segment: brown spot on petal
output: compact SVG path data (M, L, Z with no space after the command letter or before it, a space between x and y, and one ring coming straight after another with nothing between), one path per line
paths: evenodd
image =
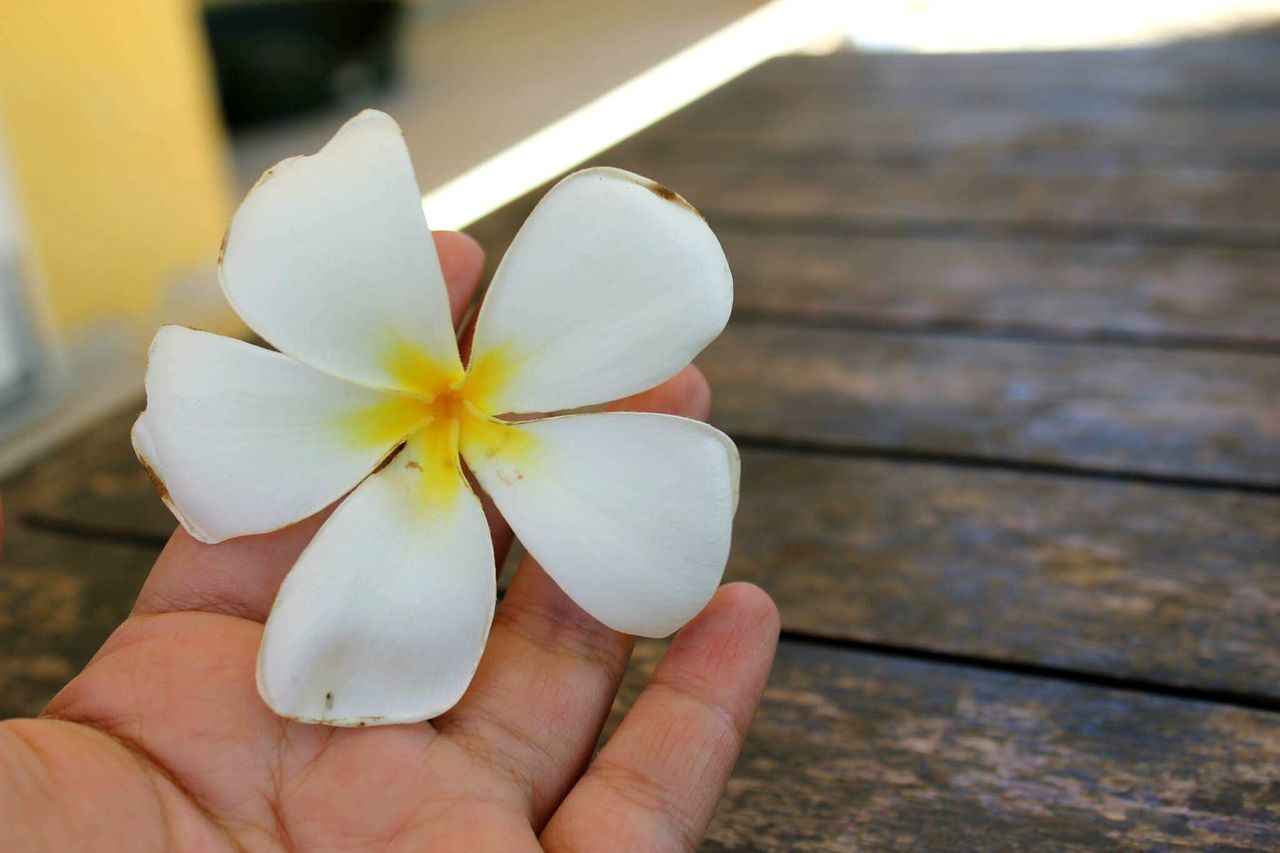
M312 725L325 725L329 726L363 728L376 723L384 719L384 715L374 715L356 718L356 717L337 718L328 716L312 717L297 715L281 715L285 718L301 723ZM328 703L328 694L326 694L326 706Z
M415 461L411 460L406 463L406 467L417 470L420 472L423 470L420 464Z
M162 500L168 500L169 494L167 487L162 479L143 456L138 455L138 459L154 488Z
M267 183L277 172L281 167L295 160L305 159L306 155L295 155L286 158L278 162L264 171L246 196L247 197Z
M228 228L223 234L218 254L217 262L220 266L223 262L227 247L229 238L230 229Z
M516 483L524 479L524 473L517 471L509 473L501 468L496 468L494 472L496 477L503 483L508 486L512 486Z
M659 183L652 181L647 181L646 185L648 189L661 199L683 207L701 218L701 213L679 194L667 187Z
M661 184L653 183L651 186L651 190L660 197L669 201L677 201L680 197L673 191Z

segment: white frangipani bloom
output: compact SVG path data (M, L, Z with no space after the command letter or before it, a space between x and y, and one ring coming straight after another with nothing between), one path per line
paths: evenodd
M738 454L730 439L704 423L668 415L593 412L515 422L496 417L597 405L653 387L677 373L723 329L732 307L731 277L721 247L704 221L682 198L647 180L616 169L589 169L563 179L540 201L503 258L477 320L469 367L460 358L441 272L401 130L386 114L367 110L348 122L318 154L280 162L252 189L231 222L220 266L224 292L245 323L280 351L181 327L162 327L152 345L146 381L148 404L133 430L134 447L170 508L193 536L207 543L271 531L308 517L348 494L296 562L280 589L262 639L257 675L259 692L273 711L293 719L344 726L421 721L455 705L475 672L489 629L496 599L494 557L482 506L464 477L460 456L529 551L570 597L601 622L624 633L664 637L702 609L721 580L737 498Z

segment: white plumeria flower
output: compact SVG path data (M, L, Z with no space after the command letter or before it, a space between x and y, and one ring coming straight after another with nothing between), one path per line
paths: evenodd
M460 455L527 549L571 598L602 623L624 633L665 637L698 613L718 586L727 557L737 497L738 453L730 439L702 422L643 413L589 413L514 422L495 417L592 406L651 388L677 373L722 330L730 313L733 285L722 249L702 218L677 195L643 178L615 169L586 169L559 182L540 203L511 243L478 316L469 368L460 359L442 275L401 131L386 114L367 110L349 121L319 153L280 162L250 192L230 224L221 264L223 291L243 321L280 351L181 327L162 327L152 344L146 382L148 405L133 429L133 445L170 508L193 537L209 543L271 531L301 520L348 494L296 562L280 589L262 638L257 673L259 693L275 713L298 720L344 726L421 721L456 704L474 675L489 630L496 598L494 555L483 510L462 472Z

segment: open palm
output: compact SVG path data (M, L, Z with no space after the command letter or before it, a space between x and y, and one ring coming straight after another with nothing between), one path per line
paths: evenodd
M778 633L777 611L763 591L744 583L725 586L675 640L623 724L593 761L591 756L631 653L632 639L602 626L580 609L527 557L502 602L477 675L459 705L431 723L364 729L337 729L294 723L271 714L255 690L254 669L262 626L284 574L321 523L317 517L274 533L205 546L178 529L158 560L130 617L39 719L0 723L0 846L4 849L303 848L503 849L681 849L696 846L723 790L767 677ZM692 366L660 387L616 404L617 408L706 417L709 397L705 381ZM455 233L435 238L457 322L476 291L483 259L473 241ZM504 555L511 533L491 514L496 554Z

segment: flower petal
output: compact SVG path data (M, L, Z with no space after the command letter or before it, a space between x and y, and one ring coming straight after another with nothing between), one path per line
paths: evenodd
M736 505L737 450L721 432L700 422L667 415L619 412L568 416L475 430L463 428L462 449L468 464L526 548L575 602L608 627L627 633L660 638L676 630L701 610L719 584L729 550L732 519Z
M593 168L568 176L547 193L523 225L500 264L478 318L468 381L472 401L489 413L553 411L610 401L656 386L682 368L725 327L732 306L732 281L724 253L705 220L678 195L644 178L617 169Z
M273 530L314 514L358 483L406 436L431 416L426 405L413 397L369 389L328 376L282 355L240 341L170 325L159 330L151 347L146 381L147 409L134 425L133 447L168 504L191 534L206 543Z
M366 110L347 122L318 154L285 160L267 172L239 207L229 228L221 262L221 280L227 297L244 322L277 348L324 372L374 387L431 392L462 374L444 281L404 140L395 121L382 112Z
M456 444L414 439L387 467L362 483L328 520L286 577L267 623L258 661L258 687L263 699L278 714L306 722L353 726L416 722L439 715L457 703L474 675L491 624L496 594L496 575L489 531L481 505L457 471Z

